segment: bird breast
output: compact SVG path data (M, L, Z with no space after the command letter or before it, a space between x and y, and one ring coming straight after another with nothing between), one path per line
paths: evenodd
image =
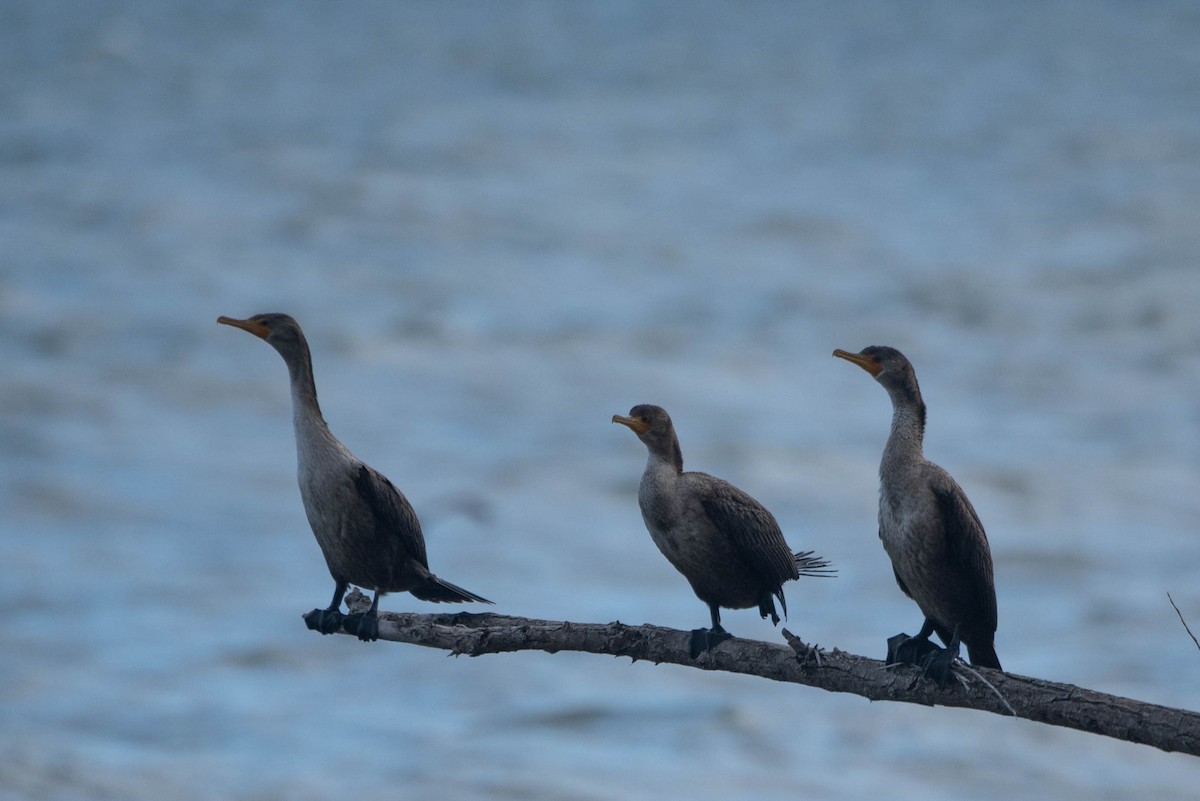
M373 533L363 530L363 522L370 519L370 515L356 489L354 480L361 463L322 426L304 427L297 425L297 476L300 493L308 521L332 571L341 576L346 574L345 566L335 565L346 553L351 542Z
M906 582L923 583L915 573L924 566L936 563L943 547L943 536L935 502L927 486L919 481L893 481L881 487L879 510L880 536L896 570Z
M639 491L639 502L645 524L655 544L672 565L694 584L704 576L734 561L729 540L718 531L706 514L699 499L687 491L686 482L672 467L657 470L649 469L644 475Z
M356 494L350 465L318 461L314 462L301 460L298 472L298 483L304 507L312 529L322 547L346 536L347 513L362 503Z
M949 562L946 547L946 535L935 498L928 484L922 482L899 488L894 484L881 492L880 507L880 536L895 572L907 593L918 605L924 615L948 626L960 617L951 587L959 581L958 568Z

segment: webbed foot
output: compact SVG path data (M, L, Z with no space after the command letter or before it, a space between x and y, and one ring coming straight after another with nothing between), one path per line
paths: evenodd
M700 629L692 630L689 645L689 652L692 659L698 658L700 654L715 647L725 640L732 639L732 635L722 628L706 629Z
M341 630L344 618L341 612L336 609L315 609L302 616L309 630L319 631L323 635L333 634Z
M361 641L368 642L377 640L379 631L377 613L373 610L363 613L358 613L345 616L344 625L346 631L357 636Z
M923 665L943 649L933 643L926 637L912 637L904 633L900 633L887 640L888 649L885 664L906 664Z
M958 642L953 642L949 648L936 648L936 652L927 654L921 662L923 676L927 676L935 681L940 689L944 689L952 673L952 665L959 656Z
M923 628L922 633L914 638L902 633L889 638L887 664L912 664L922 668L922 677L928 677L934 680L941 689L945 688L952 673L953 664L959 657L959 639L956 631L947 647L941 648L932 643L929 638L929 633Z

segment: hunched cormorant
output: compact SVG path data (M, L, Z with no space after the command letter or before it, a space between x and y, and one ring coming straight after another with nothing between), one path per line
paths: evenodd
M777 624L779 619L773 600L777 598L786 617L787 610L782 584L802 576L832 576L828 562L808 552L792 553L773 515L751 496L725 481L700 472L684 472L680 446L670 416L659 406L637 405L626 416L614 415L611 421L629 427L647 447L649 454L638 495L644 522L658 548L691 585L697 597L709 606L712 628L693 630L689 648L693 659L732 636L720 625L720 607L735 609L757 607L761 616Z

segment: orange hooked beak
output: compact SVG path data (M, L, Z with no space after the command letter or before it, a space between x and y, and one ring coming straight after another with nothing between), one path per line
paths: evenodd
M220 316L217 320L218 323L232 326L244 330L265 340L269 336L270 332L269 328L265 325L253 318L245 320L239 320L224 316Z
M611 422L621 424L626 426L639 435L644 433L649 430L649 425L642 420L632 417L628 417L620 415L613 415Z
M844 359L857 365L866 371L873 377L877 377L883 370L882 366L872 357L856 353L852 353L839 349L834 349L832 356Z

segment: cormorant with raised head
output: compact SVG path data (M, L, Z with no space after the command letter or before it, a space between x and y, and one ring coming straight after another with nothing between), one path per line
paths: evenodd
M893 347L869 346L856 354L837 349L832 354L860 366L887 390L893 406L891 429L880 464L879 536L892 563L899 589L915 601L926 618L917 637L900 634L888 639L888 663L909 662L921 665L944 685L960 642L965 643L972 665L1002 669L993 645L998 622L992 558L985 530L964 491L946 471L923 456L926 410L914 370L907 358ZM948 647L943 650L928 640L934 631Z
M281 354L289 370L298 461L298 481L305 512L336 585L332 601L327 609L315 609L304 616L309 628L328 635L344 627L365 642L378 639L378 599L385 593L406 591L427 602L492 602L439 578L429 571L423 534L417 516L406 498L388 479L355 457L330 431L318 406L309 348L300 326L288 314L268 313L241 320L221 316L217 322L242 329L265 340ZM369 611L346 616L339 609L350 584L375 591Z

